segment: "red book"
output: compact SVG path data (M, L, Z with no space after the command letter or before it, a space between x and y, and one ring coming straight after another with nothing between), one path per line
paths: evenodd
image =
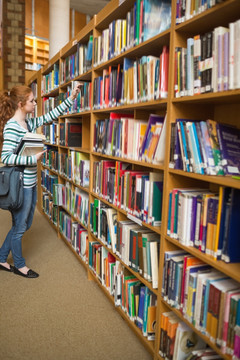
M162 53L160 56L160 97L163 98L167 98L168 92L168 78L169 60L169 51L166 45L165 47L164 45Z
M102 169L102 173L101 190L102 197L105 198L107 194L107 169L110 167L115 167L115 161L113 161L103 160L101 163Z

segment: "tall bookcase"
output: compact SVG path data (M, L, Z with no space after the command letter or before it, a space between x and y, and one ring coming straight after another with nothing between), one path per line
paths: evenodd
M161 293L164 264L164 252L173 250L182 249L240 283L240 264L227 264L222 261L215 261L209 256L192 247L188 247L167 235L169 196L170 191L174 188L205 188L216 192L222 186L240 189L240 182L230 177L202 175L169 168L171 132L171 123L175 123L177 119L212 119L221 122L236 125L239 129L240 90L214 92L178 98L174 98L175 62L175 47L186 47L187 39L198 34L203 34L219 26L228 26L229 22L238 20L240 12L240 2L236 0L225 1L179 24L176 24L176 16L177 0L172 0L172 13L171 28L136 46L131 48L107 61L100 64L66 82L61 83L61 67L65 59L75 53L78 43L87 44L90 34L95 39L106 29L113 20L125 18L127 13L135 5L133 0L123 1L113 0L91 20L80 33L45 65L41 72L41 80L38 76L28 82L31 83L36 81L40 84L44 76L48 75L54 68L56 63L59 70L59 82L47 93L37 94L40 105L38 115L42 112L42 98L47 97L54 97L66 91L72 80L76 80L92 82L91 99L93 100L93 87L94 79L103 74L104 69L123 62L124 57L136 59L146 55L160 56L164 46L169 46L169 58L168 97L164 99L142 102L102 109L88 109L74 114L64 115L59 118L59 123L64 122L66 118L77 119L82 122L83 140L82 147L71 149L67 147L53 144L49 146L60 154L70 155L72 149L85 155L90 161L90 179L89 188L82 187L64 175L45 165L39 165L39 183L41 183L41 171L46 170L51 174L57 177L59 185L68 182L72 190L77 188L89 197L89 203L97 199L117 210L117 221L127 220L128 213L109 203L93 191L93 161L110 160L131 164L133 170L151 171L163 174L163 180L162 223L160 227L155 227L143 222L143 226L155 232L160 237L160 247L158 283L158 289L153 289L151 284L125 264L119 259L123 266L154 293L157 297L156 330L155 341L149 341L142 334L138 327L134 324L120 307L116 307L117 310L151 353L154 359L162 359L159 354L160 336L160 317L163 312L172 311L201 337L211 347L225 359L230 359L230 355L222 354L220 349L185 319L180 311L173 308L163 299ZM93 150L94 126L97 120L107 118L110 112L132 112L134 119L148 119L149 115L153 113L163 115L167 112L167 120L165 161L163 165L158 165L100 154ZM88 278L97 282L102 290L114 305L114 299L101 283L92 269L83 261L63 235L59 227L58 214L54 224L50 221L59 235L66 243L86 269ZM98 241L102 246L106 247L91 231L89 221L88 224L80 223L88 233L89 242ZM42 193L46 190L39 186L38 208L43 213ZM68 210L64 209L73 222L80 222ZM117 258L116 254L107 247L107 251Z

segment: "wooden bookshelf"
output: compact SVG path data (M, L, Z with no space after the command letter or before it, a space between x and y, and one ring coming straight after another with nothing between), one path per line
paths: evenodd
M25 35L25 63L32 65L35 64L44 65L48 62L49 58L49 42L46 40L33 36Z
M157 296L157 308L155 341L148 341L120 307L115 308L133 330L155 359L161 359L159 354L160 336L160 317L163 312L171 310L219 354L225 359L231 359L229 355L221 354L221 350L184 318L181 312L171 307L162 297L161 291L164 265L164 252L171 250L182 249L219 271L240 283L240 264L227 264L222 261L215 261L209 256L192 247L187 247L167 235L169 192L176 187L182 188L187 187L200 188L217 191L221 185L240 190L240 181L226 176L219 176L199 175L169 168L171 128L171 123L175 123L177 119L212 119L222 123L227 122L240 128L239 116L240 106L240 90L206 93L198 95L175 98L174 87L175 62L174 60L175 48L186 46L188 38L211 31L218 26L227 26L229 22L238 20L240 12L240 0L230 0L222 2L182 23L176 25L176 8L177 0L172 0L172 13L171 28L138 45L127 50L107 61L91 68L87 72L73 78L65 83L61 84L55 89L46 94L42 93L39 85L37 98L40 104L38 116L42 114L42 97L54 97L65 92L71 84L71 80L91 81L100 76L108 66L122 64L125 57L136 59L144 55L150 55L159 56L164 45L169 46L169 60L168 95L166 99L161 99L101 109L92 109L77 113L64 115L59 118L59 124L69 118L79 119L83 125L83 143L82 148L71 148L54 144L47 144L61 154L70 156L71 150L81 152L88 156L90 161L90 186L87 190L77 185L71 180L46 166L39 166L39 183L41 183L41 170L48 170L50 174L57 176L60 184L70 183L72 190L76 187L86 192L89 197L89 203L97 199L116 210L118 221L127 219L127 213L105 200L93 191L93 161L112 160L131 164L133 169L138 169L163 173L164 180L163 185L162 223L161 227L154 227L143 222L143 226L155 232L161 240L159 262L158 289L153 289L152 285L141 276L137 274L120 259L120 263L124 266ZM131 112L135 119L147 119L150 113L164 115L167 111L167 120L165 161L163 165L158 165L101 154L93 151L94 126L97 120L109 117L109 112ZM97 39L113 20L125 18L127 13L134 5L134 0L124 1L112 0L85 27L44 66L39 76L30 79L29 84L36 82L40 84L43 76L48 74L53 70L54 64L59 63L59 75L64 59L76 52L78 43L87 44L90 35ZM114 300L107 290L101 283L92 269L82 261L77 253L76 256L87 271L88 278L96 281L101 289L114 305ZM88 238L90 242L97 241L117 258L116 254L98 239L92 232L89 224L84 228L88 230ZM42 211L42 195L43 189L40 185L39 189L38 208ZM61 238L71 247L68 240L59 232L59 222L57 227L52 224ZM68 212L73 221L78 220ZM31 46L29 45L29 59L31 55ZM91 98L93 101L93 85Z

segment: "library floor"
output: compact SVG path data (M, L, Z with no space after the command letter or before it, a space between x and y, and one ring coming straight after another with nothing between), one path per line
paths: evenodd
M138 360L151 360L151 356L102 292L94 281L89 281L85 270L63 241L59 238L46 219L36 210L32 227L25 235L23 241L23 254L26 259L27 266L40 273L39 279L28 279L0 270L0 358L6 360L96 360ZM0 210L0 247L11 225L10 213ZM8 260L12 265L12 257Z

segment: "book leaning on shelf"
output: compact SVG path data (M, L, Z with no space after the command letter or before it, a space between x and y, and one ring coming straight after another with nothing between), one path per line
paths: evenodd
M22 156L32 156L44 150L44 145L43 140L44 142L46 138L43 134L33 133L27 132L21 140L15 151L15 154Z

